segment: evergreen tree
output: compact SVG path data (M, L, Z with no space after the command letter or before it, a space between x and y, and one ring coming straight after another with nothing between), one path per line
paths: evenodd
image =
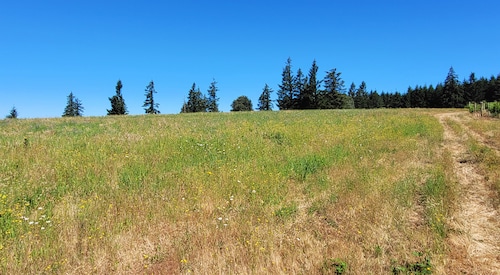
M355 103L354 99L356 94L356 86L354 82L352 82L348 91L347 95L347 99L345 108L348 109L354 109L355 107Z
M15 107L16 106L14 106L9 113L10 114L6 116L6 118L11 119L16 119L18 117L18 113Z
M193 83L192 87L189 91L188 96L188 100L186 104L185 102L185 107L183 107L183 112L191 113L192 112L206 112L207 110L207 100L202 94L199 88L197 88L195 83Z
M442 99L442 107L447 108L462 108L465 104L464 100L463 91L461 86L458 80L458 77L453 68L451 66L449 72L445 80L444 87L441 99Z
M426 97L426 99L427 107L432 108L437 108L439 105L439 97L437 94L436 89L432 86L434 85L430 85L427 90Z
M354 97L356 93L356 86L354 82L352 82L348 92L348 96L354 98Z
M215 78L210 85L209 89L208 90L207 107L206 110L209 112L219 112L218 107L218 102L219 98L217 98L216 94L218 90L217 85L216 87L217 81L216 83Z
M125 102L122 95L121 90L123 86L121 80L118 80L117 84L115 88L116 90L116 94L110 98L107 98L110 100L111 106L111 110L107 110L107 115L123 115L127 114L127 110Z
M78 116L82 116L84 108L80 100L74 96L72 92L71 91L67 98L67 104L65 108L64 112L62 116L65 117Z
M75 116L83 116L83 111L84 109L81 101L77 98L75 98L74 107L75 112Z
M67 98L67 104L64 110L63 117L75 116L75 112L73 108L74 108L75 100L74 96L72 92L71 91Z
M411 108L426 108L427 106L426 95L427 87L422 87L418 85L413 89L409 86L407 93L409 103Z
M298 109L300 108L299 103L299 98L302 93L304 93L304 88L305 90L308 81L307 77L303 74L302 70L299 68L297 71L296 77L293 80L293 91L291 95L292 100L291 101L291 105L290 109Z
M465 80L463 82L464 98L465 102L478 102L480 101L475 101L475 95L474 97L475 91L475 84L477 80L475 76L475 73L472 72L469 77L469 81Z
M343 95L345 91L344 81L340 77L341 73L336 71L336 69L331 69L333 70L328 71L324 79L324 90L320 92L320 95L318 99L318 107L321 109L341 109L344 105L344 97Z
M383 107L383 101L377 91L370 91L369 95L368 96L368 108L372 108L371 109L375 108L379 108Z
M279 89L277 93L278 98L277 100L279 110L287 110L292 108L294 99L293 95L294 93L294 86L291 66L291 58L288 58L284 69L282 73L282 82L279 86Z
M477 97L476 99L478 103L482 101L486 100L486 94L488 90L489 86L489 81L484 77L482 77L474 83L475 89L476 89Z
M184 99L183 105L182 105L180 113L187 113L187 103Z
M496 78L492 75L489 80L489 81L485 79L484 97L484 101L485 100L489 102L496 101L500 100L500 76L499 74Z
M442 100L442 96L444 88L444 86L442 83L438 83L436 86L435 91L435 107L438 108L442 108L443 106Z
M495 91L493 101L500 101L500 74L498 74L495 80Z
M263 89L263 91L259 98L258 109L261 111L268 111L272 110L272 106L271 97L272 90L266 83L265 86Z
M356 91L354 98L354 102L355 108L368 108L368 94L366 90L366 84L363 80L359 87Z
M146 114L160 114L160 112L157 108L159 107L159 104L155 102L154 98L154 94L157 93L154 87L154 83L152 79L145 90L145 94L146 98L143 105Z
M308 77L308 81L304 90L299 97L299 105L300 109L315 109L318 107L317 102L319 86L320 86L321 82L317 81L317 77L318 67L315 60L314 60L310 69Z
M231 111L252 111L253 109L251 100L248 97L244 96L241 96L236 99L236 101L235 99L231 105L232 108Z
M393 108L392 104L391 106L391 101L392 97L391 94L383 92L380 95L382 101L385 108Z
M396 92L392 94L384 93L382 93L381 96L383 100L384 104L385 107L390 108L401 108L403 105L403 96L398 92Z

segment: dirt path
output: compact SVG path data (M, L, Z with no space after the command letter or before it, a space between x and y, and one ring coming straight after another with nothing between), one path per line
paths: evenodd
M449 260L446 267L447 274L500 274L500 220L499 211L495 209L490 201L491 191L488 187L485 179L468 154L466 140L473 137L477 142L487 145L486 141L477 134L472 132L461 120L460 113L443 113L436 116L444 128L444 149L450 152L453 159L455 175L460 185L460 200L458 209L450 220L449 224L450 228L449 241L450 250L449 255ZM454 131L450 125L451 120L465 130L463 135ZM500 156L498 148L488 146Z

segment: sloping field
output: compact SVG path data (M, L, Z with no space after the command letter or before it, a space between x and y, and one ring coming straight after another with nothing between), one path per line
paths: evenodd
M68 274L172 274L185 273L208 274L319 274L324 273L353 274L444 273L449 262L449 219L457 208L460 189L454 173L452 155L443 146L443 127L432 112L424 110L338 110L324 111L265 112L19 120L0 120L0 274L36 274L45 273Z

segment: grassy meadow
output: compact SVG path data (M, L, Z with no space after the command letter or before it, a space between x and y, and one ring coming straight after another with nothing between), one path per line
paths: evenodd
M446 220L456 198L449 153L441 151L443 128L428 110L315 110L290 112L210 113L113 117L0 120L0 273L5 274L188 274L277 274L396 274L411 270L421 274L442 272L447 252L445 238L447 233Z

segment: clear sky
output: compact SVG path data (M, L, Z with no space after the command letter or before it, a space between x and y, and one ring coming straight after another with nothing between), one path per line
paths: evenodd
M305 1L221 0L202 1L120 0L5 0L0 3L0 117L4 118L15 105L20 118L58 117L62 115L70 91L83 102L85 116L103 116L110 107L109 97L114 96L116 83L120 78L123 83L122 92L130 114L143 114L144 91L150 80L154 80L157 93L155 98L162 113L178 113L194 81L205 95L210 83L214 78L218 83L219 109L229 112L231 102L242 94L248 96L256 108L260 93L266 83L276 92L286 60L291 57L294 74L300 67L306 74L315 58L319 67L319 78L323 78L327 70L337 68L348 88L353 81L357 86L364 80L367 84L367 89L382 92L406 92L408 86L436 84L443 81L452 65L462 81L473 71L478 76L489 77L500 73L500 1L427 0L413 1L404 0L354 1L316 0Z

